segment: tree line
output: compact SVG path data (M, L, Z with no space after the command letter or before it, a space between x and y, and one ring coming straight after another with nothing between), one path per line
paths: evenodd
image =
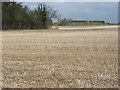
M3 2L2 5L2 28L3 30L10 29L20 29L18 30L25 29L47 29L51 27L53 23L52 22L53 17L54 19L58 19L57 11L51 8L51 7L44 4L38 4L37 8L36 8L33 10L29 9L27 6L23 6L22 3L12 2Z
M97 21L93 21L81 20L76 20L64 18L60 20L58 25L61 26L75 25L100 25L109 24L104 21L99 21L95 20Z

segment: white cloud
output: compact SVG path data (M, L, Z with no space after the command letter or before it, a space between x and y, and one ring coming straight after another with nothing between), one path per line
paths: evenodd
M23 2L119 2L119 0L25 0L27 1L23 0L16 0L14 1ZM11 1L12 1L13 0L11 0Z
M57 2L52 3L54 2L42 2L46 4L47 4L47 5L52 7L52 8L57 10L60 15L61 13L63 19L64 17L67 18L77 19L84 20L103 20L109 22L117 22L118 18L117 14L118 12L118 5L117 7L118 3L116 2L117 3L110 2L104 3L106 2L86 2L88 3L84 2L76 3L71 2L73 3L67 2L68 3L63 2L55 3ZM39 2L24 2L23 4L28 6L29 8L34 9L36 6L37 8L37 6Z

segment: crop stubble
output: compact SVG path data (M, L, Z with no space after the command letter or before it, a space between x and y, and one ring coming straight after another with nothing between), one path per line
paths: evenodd
M93 30L52 30L46 30L36 31L38 30L32 31L33 30L27 31L6 31L2 32L2 38L3 38L2 42L3 46L2 51L3 71L4 81L3 86L6 87L14 87L14 88L18 87L22 88L29 87L48 87L50 88L55 87L68 88L66 87L85 88L96 88L103 87L101 88L110 87L117 87L117 83L118 61L118 37L117 28L113 28L115 29Z

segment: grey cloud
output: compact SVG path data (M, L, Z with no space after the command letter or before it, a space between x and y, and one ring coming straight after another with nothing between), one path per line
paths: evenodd
M55 9L57 9L60 14L62 14L63 19L64 17L68 18L77 19L94 20L104 20L108 22L117 23L118 19L118 3L116 2L58 2L50 3L52 2L48 2L44 4L46 4L49 5ZM37 3L29 2L29 3L25 2L24 4L25 4L32 8L32 9L38 6L36 5L39 3L35 2Z

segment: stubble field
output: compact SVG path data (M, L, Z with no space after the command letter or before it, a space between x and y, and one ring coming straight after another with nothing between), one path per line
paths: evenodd
M12 31L3 31L2 34L2 54L3 76L3 87L12 87L17 88L15 87L26 88L32 87L39 88L43 88L45 87L52 88L100 88L113 87L111 88L117 87L118 81L118 77L117 79L118 73L118 33L117 28L107 28L109 29L105 29L83 30L45 30L37 31L39 30L32 31L34 30Z

